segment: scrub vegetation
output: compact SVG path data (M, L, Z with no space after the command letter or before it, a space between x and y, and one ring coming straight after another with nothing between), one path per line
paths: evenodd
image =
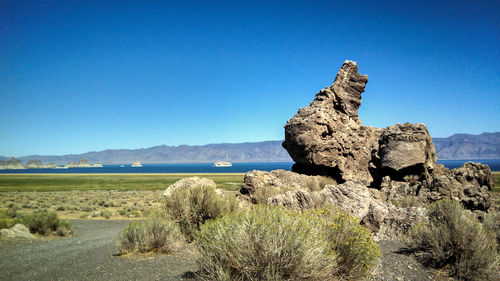
M175 250L175 247L180 244L183 240L179 227L176 223L168 219L164 212L157 211L155 212L151 212L144 221L135 221L130 223L128 227L122 230L117 241L117 245L120 251L120 254L157 252L164 253L170 253Z
M489 225L483 226L473 214L466 210L456 201L449 199L445 199L431 204L429 208L429 222L422 222L415 225L410 231L408 242L409 247L416 252L425 264L438 268L447 268L450 275L461 280L498 280L499 253L495 234Z
M17 213L18 208L15 206L11 206L6 210L0 211L0 228L10 228L17 224L23 224L29 229L31 233L43 235L49 235L70 236L72 233L72 225L66 221L59 218L55 212L44 209L35 210L33 213Z

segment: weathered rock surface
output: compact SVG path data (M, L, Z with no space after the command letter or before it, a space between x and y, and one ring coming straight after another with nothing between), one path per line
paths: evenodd
M328 185L323 189L319 191L310 191L305 189L301 189L280 194L268 199L268 204L284 206L294 210L306 210L322 206L326 203L330 203L349 214L360 219L360 223L376 234L375 239L377 240L394 238L406 234L412 225L417 221L426 219L426 211L422 208L402 208L396 207L383 199L379 191L365 186L361 184L348 181L342 184L334 185L336 184Z
M17 224L12 227L13 228L7 229L0 229L0 236L10 238L23 238L34 239L35 237L34 235L30 233L29 229L25 226L21 224Z
M296 115L288 121L285 127L285 140L282 145L289 153L292 158L296 163L293 168L294 171L310 174L324 174L335 178L339 181L358 181L368 186L373 180L369 170L373 152L377 150L381 130L370 127L363 127L357 112L361 102L361 95L368 80L367 75L359 75L356 63L351 61L345 61L338 73L333 84L317 93L314 99L309 106L300 109Z
M389 175L394 179L404 179L405 176L414 175L423 179L428 179L434 168L437 158L432 140L425 125L420 123L416 124L404 123L406 124L398 124L385 128L380 136L378 153L379 161L378 168L380 169L379 173L385 175Z
M240 194L245 194L252 195L257 189L268 187L275 187L281 190L298 190L302 189L311 190L318 190L324 187L326 179L318 176L309 176L279 169L268 172L256 170L249 172L245 175L243 184L240 190ZM332 183L332 181L327 183Z
M366 216L362 221L362 225L363 223L373 232L375 232L374 240L378 241L382 240L399 239L403 238L405 234L407 234L410 229L415 223L428 221L427 209L419 207L410 207L404 208L396 207L392 206L389 210L387 214L380 219L379 222L380 227L375 231L367 225L364 220L370 216Z
M173 191L178 189L180 188L187 189L191 188L195 186L206 186L216 188L216 184L213 180L206 178L192 177L188 177L180 180L167 187L163 194L165 196L169 196Z
M381 191L385 194L388 200L397 200L404 196L415 196L420 202L429 203L449 197L461 202L468 210L486 212L491 206L490 192L494 186L494 178L489 167L486 165L469 162L463 165L462 167L450 170L438 164L429 181L425 181L408 182L391 180L389 176L384 177L381 187Z
M368 80L367 76L359 74L356 62L345 61L338 73L333 84L317 93L310 105L301 109L285 124L285 139L283 145L295 162L292 170L299 173L311 175L326 175L336 179L339 183L351 181L382 190L389 200L405 196L416 196L421 202L431 202L448 196L460 201L470 210L487 211L491 205L488 192L494 185L494 180L488 166L469 163L460 168L450 171L436 164L437 158L432 140L424 124L398 124L382 129L363 126L357 112L361 102L361 96Z

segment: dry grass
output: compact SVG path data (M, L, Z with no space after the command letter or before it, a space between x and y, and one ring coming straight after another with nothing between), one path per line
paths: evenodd
M0 200L0 210L6 210L10 207L14 206L18 208L17 212L24 213L29 213L38 209L47 209L50 211L55 211L59 217L66 219L86 218L91 219L104 219L108 218L115 219L127 219L141 217L150 210L160 208L163 204L163 198L162 191L63 191L59 192L7 192L1 193Z
M46 209L57 212L58 216L65 219L87 218L92 219L131 219L145 216L150 210L162 207L164 198L162 193L169 185L180 179L194 175L209 178L215 181L218 188L228 191L238 190L241 186L244 174L236 174L4 174L0 175L0 210L5 210L15 205L20 213L28 213L38 209Z

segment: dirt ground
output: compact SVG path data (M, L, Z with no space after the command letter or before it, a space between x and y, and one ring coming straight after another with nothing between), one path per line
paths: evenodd
M114 241L120 230L126 227L131 220L71 220L74 227L74 236L67 238L44 238L35 240L13 239L0 239L0 280L184 280L195 279L193 274L197 269L192 250L189 245L181 248L179 252L169 255L115 256L117 252ZM402 253L403 244L395 241L381 241L379 244L383 254L382 260L371 279L377 281L388 281L446 280L441 278L435 279L433 272L421 265L411 257Z
M196 268L191 251L186 247L179 252L171 255L156 255L129 257L115 256L116 250L114 241L120 230L126 227L130 221L120 220L73 220L74 234L71 238L55 238L31 240L17 239L0 239L0 280L182 280L189 279Z

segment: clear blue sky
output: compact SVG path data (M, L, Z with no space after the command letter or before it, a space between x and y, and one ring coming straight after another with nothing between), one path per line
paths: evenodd
M444 137L457 133L478 133L500 131L500 3L496 1L272 1L157 1L35 1L1 0L0 8L0 156L79 153L112 148L140 148L164 144L169 145L274 140L284 138L283 124L301 107L306 106L320 89L330 85L343 60L357 60L361 74L368 74L369 78L360 113L364 125L383 127L400 122L421 122L427 124L432 137Z

